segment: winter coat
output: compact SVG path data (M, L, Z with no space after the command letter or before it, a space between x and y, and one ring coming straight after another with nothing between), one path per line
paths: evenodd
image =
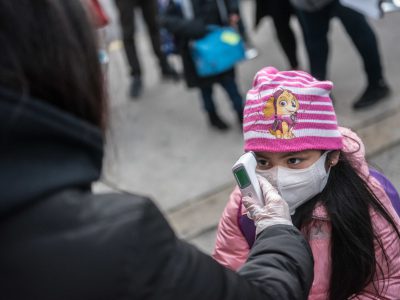
M238 224L242 220L238 214L247 213L241 202L241 193L237 187L231 195L228 203L224 211L218 227L216 242L213 257L221 264L235 270L239 269L246 260L249 252L249 244L241 230L246 224ZM309 300L320 300L328 298L329 284L331 267L330 262L330 239L331 225L325 206L317 205L313 212L313 221L310 227L303 232L309 232L308 239L313 252L314 260L314 282L309 296ZM386 283L379 272L371 283L360 293L356 299L377 299L373 285L375 284L380 292L383 286L385 299L399 299L400 291L400 240L393 229L381 215L373 211L371 215L373 227L382 241L390 263L390 273L384 266L384 275ZM372 190L393 218L400 229L400 220L383 188L375 178L369 175L369 170L365 158L364 146L358 136L353 132L345 128L341 128L344 139L344 152L351 153L352 164L367 181ZM377 262L382 261L383 255L380 247L376 244L375 248L376 252Z
M206 77L198 77L193 60L190 52L189 45L192 40L198 39L203 37L208 33L207 25L225 25L221 19L216 0L191 0L193 9L194 18L189 20L184 17L181 7L173 0L171 0L166 12L160 18L160 24L174 35L179 53L182 59L185 80L188 87L204 87L220 81L227 77L235 77L234 68L217 75ZM238 13L238 8L232 0L226 0L225 2L228 14Z
M103 155L103 141L100 131L87 123L38 100L17 96L0 88L0 171L1 175L0 228L0 298L10 300L88 300L139 299L185 300L224 299L306 299L313 277L312 251L296 228L281 224L267 229L260 234L250 255L250 260L238 274L222 266L190 245L178 239L154 203L146 197L129 194L92 194L91 183L99 179Z

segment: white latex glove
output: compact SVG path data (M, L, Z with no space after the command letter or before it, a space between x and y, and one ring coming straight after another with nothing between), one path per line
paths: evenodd
M258 204L256 200L250 197L246 196L242 198L242 202L248 211L248 217L253 220L256 226L256 236L266 228L273 225L282 224L291 225L293 226L287 203L284 201L277 191L264 177L257 175L258 181L259 181L262 192L264 198L265 206L263 207Z

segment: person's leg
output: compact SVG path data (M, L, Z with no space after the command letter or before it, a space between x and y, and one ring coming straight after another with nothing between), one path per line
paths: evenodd
M382 69L378 47L376 37L372 29L366 20L365 16L350 8L344 6L337 2L334 13L340 20L359 53L363 61L369 84L373 84L383 78Z
M232 103L234 109L237 115L239 123L242 124L243 120L243 99L238 89L234 76L225 76L220 82L221 86L224 88L228 95Z
M246 59L253 59L257 57L258 55L258 51L253 44L248 35L247 32L246 28L243 21L241 15L237 25L237 29L243 40L245 47L245 55Z
M352 40L362 59L367 77L368 83L367 87L358 100L354 104L355 109L367 107L377 102L385 97L389 94L389 89L384 79L383 74L381 61L376 37L371 27L366 20L365 16L349 8L342 5L337 0L334 13L341 21L346 31Z
M130 96L135 98L139 97L142 90L141 69L137 54L135 40L135 19L134 15L135 1L133 0L115 0L116 5L119 11L120 25L121 23L122 30L124 47L125 51L131 71L130 71L132 78L130 89Z
M208 86L204 86L200 87L200 92L203 103L203 107L206 112L207 112L210 124L212 126L220 130L227 130L229 127L219 116L216 109L213 99L213 90L212 85L206 85Z
M298 69L297 47L295 36L293 31L290 25L290 20L292 12L288 6L289 5L277 5L275 9L271 11L271 15L275 28L277 37L283 50L284 50L286 56L292 69ZM285 2L285 0L277 0L280 1Z
M170 77L174 79L178 79L179 77L177 73L169 64L165 55L161 49L161 45L160 28L157 22L158 13L158 9L157 0L140 0L139 4L142 10L143 17L148 29L148 33L150 37L153 50L158 59L163 77Z
M296 10L296 14L299 20L302 29L307 52L310 66L310 73L319 80L325 80L327 77L327 66L329 49L328 38L329 25L331 17L331 5L328 5L324 8L315 12L309 12L298 10Z
M215 112L216 110L216 108L213 99L213 90L212 85L208 85L200 88L201 97L203 102L203 107L205 111L210 112Z
M246 29L243 22L241 15L237 25L238 31L242 38L245 43L248 43L249 41L248 35L247 34Z
M119 11L119 17L122 30L124 47L126 54L131 70L131 75L141 77L141 69L140 64L138 60L135 41L135 27L134 8L135 0L115 0L117 7Z

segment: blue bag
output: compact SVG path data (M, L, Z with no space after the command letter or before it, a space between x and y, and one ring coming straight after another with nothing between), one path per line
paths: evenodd
M237 63L245 58L245 50L244 43L239 33L237 33L232 27L224 27L212 26L209 33L203 38L192 41L191 45L191 54L199 77L206 77L220 74L232 68Z

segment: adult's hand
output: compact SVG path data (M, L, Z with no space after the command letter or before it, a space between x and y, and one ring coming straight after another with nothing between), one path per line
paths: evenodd
M252 219L256 226L256 233L257 235L261 232L266 228L273 225L282 224L291 225L293 226L290 214L288 205L273 186L263 177L258 175L257 177L261 188L264 200L265 206L260 206L255 199L247 196L243 197L242 202L248 211L248 217Z

